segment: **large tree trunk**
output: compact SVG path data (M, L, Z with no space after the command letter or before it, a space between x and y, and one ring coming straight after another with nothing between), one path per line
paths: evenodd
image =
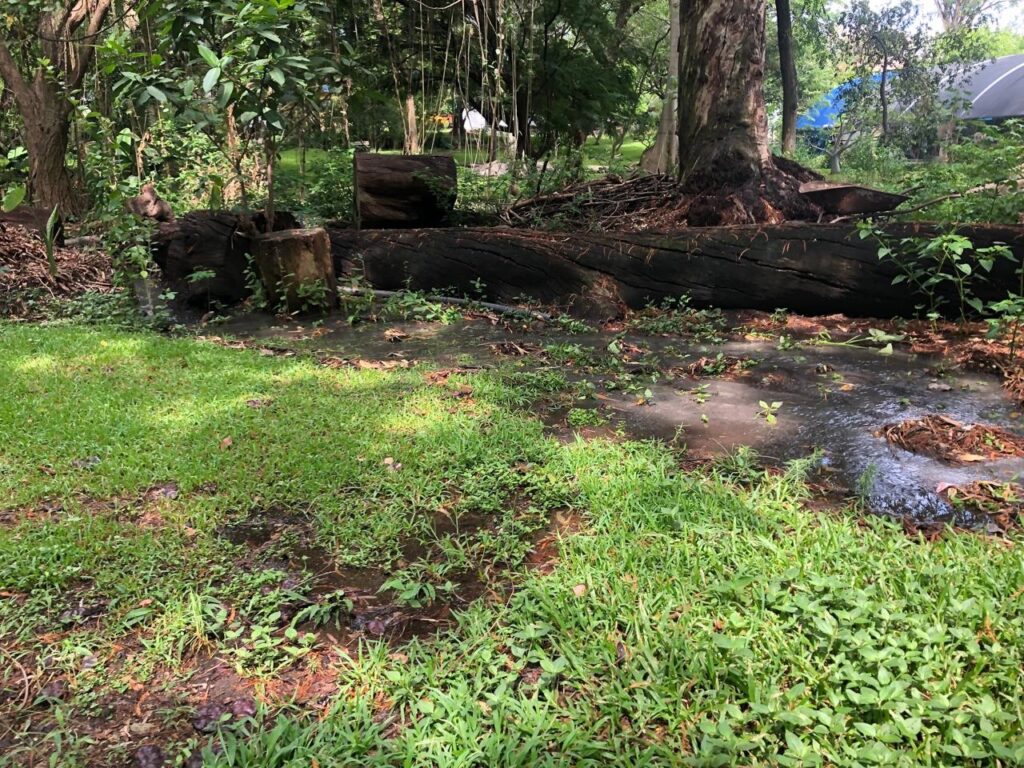
M900 271L894 261L877 258L878 243L872 238L862 239L854 223L827 225L800 223L774 227L750 226L694 228L668 233L560 232L502 229L366 230L329 230L337 275L362 275L373 288L425 290L448 289L469 294L483 285L487 299L514 303L523 297L570 307L587 315L606 315L622 304L637 309L670 297L688 296L696 306L771 310L780 307L807 314L845 313L857 317L912 315L919 300L904 284L891 284ZM979 248L1001 242L1008 244L1017 258L998 261L990 281L979 287L985 300L1001 299L1017 283L1012 266L1024 257L1024 227L976 226L959 230ZM892 224L885 227L890 238L928 237L942 228L924 224ZM955 314L955 301L946 306Z
M669 75L669 83L664 98L655 141L653 145L645 151L641 159L641 167L649 173L668 174L674 173L678 166L678 144L677 121L678 85L680 27L679 10L680 0L670 0L670 30L668 71Z
M764 169L771 164L763 91L763 73L765 50L765 0L681 0L680 7L679 115L680 176L691 187L715 188L727 185L738 187L760 180Z
M776 8L778 41L783 102L782 109L782 128L781 147L783 155L792 156L796 149L796 126L798 110L798 77L796 69L790 0L775 0Z
M66 160L70 132L69 116L63 99L48 88L34 113L23 114L24 132L30 170L29 187L32 199L37 206L51 210L56 207L65 213L77 210L77 204Z
M766 0L680 0L679 123L679 171L685 192L706 196L702 206L690 207L690 223L695 226L768 222L815 218L817 213L799 193L796 178L774 166L770 150L763 92Z

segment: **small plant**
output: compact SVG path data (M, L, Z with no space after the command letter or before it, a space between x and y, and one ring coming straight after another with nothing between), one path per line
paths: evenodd
M1001 258L1013 258L1013 252L1004 244L977 249L970 239L953 231L930 238L908 237L895 242L868 221L859 224L860 238L874 237L879 241L878 256L880 260L893 262L901 272L892 279L892 285L906 284L925 301L919 308L929 319L936 320L952 297L955 301L955 309L962 321L966 321L968 309L982 315L985 311L985 304L976 294L977 285L987 280L997 260Z
M759 406L758 416L764 419L767 424L774 425L777 421L777 414L784 402L776 401L769 403L761 399Z
M574 428L591 427L601 427L609 422L600 412L595 409L573 408L568 413L566 418L568 425Z
M59 226L59 208L55 205L47 221L43 233L44 242L49 273L52 278L56 278L58 270L55 255L55 243Z

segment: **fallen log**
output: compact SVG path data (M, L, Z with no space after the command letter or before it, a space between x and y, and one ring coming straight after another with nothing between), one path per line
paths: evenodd
M222 211L193 211L172 222L160 224L151 241L154 259L162 271L164 280L181 303L193 306L203 306L212 301L230 304L239 302L249 295L247 280L248 255L251 248L251 238L255 233L238 214Z
M226 211L196 210L172 221L160 224L152 237L151 244L154 260L161 269L163 280L175 295L178 303L196 307L204 307L212 302L235 304L249 296L248 270L253 238L265 230L266 223L262 213L251 216ZM294 216L286 211L275 215L275 230L289 229L298 225Z
M895 263L877 257L878 243L872 238L862 239L855 225L795 223L782 225L693 228L670 233L550 232L517 229L329 230L337 275L361 275L373 288L430 290L442 287L467 294L482 280L488 299L511 303L526 297L544 303L564 306L591 317L614 314L622 305L634 308L687 294L695 305L770 310L781 307L805 314L843 313L858 317L912 315L919 300L905 285L891 285L899 270ZM960 229L978 248L1004 242L1012 248L1019 265L1024 258L1024 226L968 226ZM1002 258L978 293L986 300L1000 298L1020 283L1011 262ZM891 238L930 236L941 231L935 224L888 224L885 229Z
M356 153L354 157L354 177L357 227L424 227L441 225L450 218L457 197L457 172L454 159L446 156L404 156Z

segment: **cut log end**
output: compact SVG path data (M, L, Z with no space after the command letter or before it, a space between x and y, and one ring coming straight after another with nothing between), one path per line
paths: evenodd
M337 290L329 237L325 229L302 229L276 232L261 236L255 240L253 257L270 306L276 308L283 308L290 312L314 311L331 309L337 305Z

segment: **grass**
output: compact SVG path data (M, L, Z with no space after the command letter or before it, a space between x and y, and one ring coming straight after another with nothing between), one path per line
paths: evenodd
M807 509L801 463L779 476L727 461L703 473L682 472L675 454L659 444L601 441L557 444L524 409L542 392L568 387L560 375L494 371L458 375L431 385L420 370L330 370L305 357L270 357L193 340L79 328L0 324L0 656L14 662L0 678L0 765L122 765L140 743L159 742L173 761L204 745L207 766L412 765L1014 765L1023 762L1024 560L1016 543L967 534L913 540L891 523ZM344 649L288 619L280 606L291 601L327 613L349 610L315 593L313 576L283 556L287 536L258 551L226 542L223 528L270 509L284 509L338 565L373 569L411 589L409 601L451 601L457 620L440 634L391 645L372 636ZM217 751L191 729L197 660L210 658L257 687L263 703L254 717L224 726ZM99 727L117 697L129 699L123 720L159 722L156 736L106 738ZM557 559L532 569L523 560L552 513L579 520L550 544ZM497 592L463 604L444 589L469 575ZM329 693L310 698L296 679L328 679ZM69 692L48 703L38 687L57 677Z

